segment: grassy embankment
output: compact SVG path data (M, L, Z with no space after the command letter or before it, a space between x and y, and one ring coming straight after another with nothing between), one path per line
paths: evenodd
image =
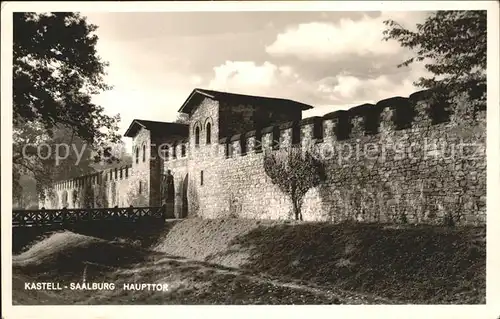
M192 220L175 225L155 249L168 253L277 276L306 283L375 295L403 303L485 303L486 261L486 232L484 227L471 227L449 228L434 226L391 226L362 224L288 223L243 220Z
M59 281L70 282L81 280L84 268L88 281L104 280L116 282L117 286L125 282L168 282L172 289L168 293L148 292L141 293L119 290L101 293L68 291L44 294L47 303L111 303L252 304L256 303L275 304L326 303L330 304L383 303L485 303L485 286L486 252L484 227L448 228L433 226L393 226L358 224L299 223L293 222L225 219L213 220L190 219L169 224L162 233L157 233L155 245L149 238L148 244L153 251L145 249L137 244L114 242L66 232L51 237L34 245L27 251L14 257L14 296L18 303L39 303L31 292L21 291L21 282L28 280L48 280L56 275Z

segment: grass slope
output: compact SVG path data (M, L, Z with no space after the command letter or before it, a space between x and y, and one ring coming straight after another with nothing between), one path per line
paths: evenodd
M448 228L433 226L414 226L396 227L366 224L349 224L305 223L227 219L210 220L191 219L175 224L155 249L162 252L239 268L255 273L264 273L286 279L326 287L333 287L386 298L402 303L430 304L435 303L459 303L464 304L485 303L485 287L486 251L484 227Z
M13 258L13 303L25 305L100 304L281 304L347 304L386 303L389 301L301 285L296 283L284 282L269 276L257 276L241 270L146 250L139 246L109 241L66 231L53 234L49 236ZM103 291L62 289L57 291L45 290L37 291L23 289L26 282L53 282L70 287L70 283L82 283L85 279L87 283L107 282L116 284L114 290ZM123 289L124 283L156 283L169 285L168 291L132 291Z

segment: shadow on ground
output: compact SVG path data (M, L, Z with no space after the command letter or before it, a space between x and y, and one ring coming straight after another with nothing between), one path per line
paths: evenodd
M340 296L334 292L280 281L271 277L259 277L237 269L168 255L143 249L126 244L108 241L65 231L56 233L32 246L26 251L13 257L13 300L15 304L31 305L36 304L262 304L340 304L343 300L350 303L365 303L374 301L360 298ZM71 283L84 283L113 283L116 287L112 290L71 290ZM123 285L132 283L168 284L168 291L134 290L124 290ZM25 289L25 282L54 282L65 288L59 291L42 290L36 291Z
M125 230L114 231L100 238L67 232L52 234L13 258L13 300L19 304L313 304L450 304L485 304L486 262L485 227L392 226L363 224L291 223L227 219L223 220L189 220L173 223L160 230L137 231L136 238ZM24 290L23 283L35 281L70 283L83 282L114 282L117 288L111 291L76 291L68 289L56 292ZM167 292L122 290L124 283L164 283L170 285Z
M235 246L240 251L245 251L247 258L239 268L256 273L265 273L290 280L370 294L374 294L401 303L417 303L421 304L444 303L455 303L470 304L485 303L486 277L486 258L485 227L472 227L450 228L434 226L392 226L361 224L302 223L267 226L260 226L243 235L235 237L229 244L227 249L206 257L206 261L224 260L225 256L234 254Z

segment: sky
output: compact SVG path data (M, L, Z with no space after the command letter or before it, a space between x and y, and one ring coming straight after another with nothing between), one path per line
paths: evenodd
M111 115L119 113L121 117L120 133L124 133L133 119L164 121L175 121L178 109L195 87L245 94L286 98L312 105L314 109L304 112L303 117L315 116L365 103L373 103L394 96L407 96L420 89L413 86L413 82L427 73L422 64L398 69L398 64L413 54L395 41L382 41L385 20L392 19L411 29L425 20L427 12L420 11L398 12L370 12L351 11L347 12L124 12L80 13L98 27L98 53L108 64L106 80L114 89L94 96L94 102L103 106L106 112ZM124 138L127 148L131 147L129 139Z

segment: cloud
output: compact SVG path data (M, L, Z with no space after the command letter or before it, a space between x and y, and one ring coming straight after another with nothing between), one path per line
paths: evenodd
M307 103L316 101L322 97L316 93L317 83L309 81L304 81L301 76L297 73L293 67L286 65L279 66L268 61L259 64L253 61L227 61L223 64L213 68L213 77L209 82L209 88L216 90L225 91L243 94L255 95L293 99Z
M105 14L101 15L89 14L90 20L98 25L98 52L103 59L110 62L107 79L114 89L95 97L94 101L103 106L108 114L120 113L122 117L120 131L124 132L133 118L166 121L175 120L177 110L194 87L208 88L239 93L287 98L315 106L303 116L320 115L334 110L398 95L404 96L416 90L411 84L420 72L416 67L397 69L396 65L404 60L404 50L395 42L382 42L382 21L387 18L405 22L407 27L421 20L421 13L402 13L358 12L345 12L310 13L298 12L249 13L240 15L179 14ZM230 28L227 17L231 17L230 22L238 20L238 29Z
M216 88L220 90L230 91L235 90L255 91L259 89L264 90L278 84L280 82L279 77L278 67L271 63L266 61L261 66L252 61L227 61L223 64L214 68L215 77L209 83L209 88Z
M422 21L426 13L422 12L385 12L377 17L365 15L360 19L342 18L337 23L319 22L301 23L278 34L274 42L266 47L266 52L275 57L285 57L292 56L304 60L328 60L333 62L335 58L355 55L360 57L401 54L406 51L395 41L382 42L384 26L383 20L392 19L399 21L404 21L405 25L413 26L418 22Z
M397 82L389 76L385 75L370 79L362 79L354 76L346 75L338 75L332 79L325 79L319 82L324 82L327 80L334 83L333 85L329 85L322 83L320 83L318 90L323 93L331 97L332 101L355 103L364 103L368 102L375 103L379 100L386 98L392 95L399 95L406 96L412 93L415 89L410 79L406 79L400 82Z
M203 82L203 78L201 76L197 75L193 75L192 77L191 75L190 81L192 84L196 86L202 83Z
M261 64L250 61L226 61L224 64L214 67L214 75L209 84L210 89L246 94L287 98L310 104L317 109L307 112L307 116L323 114L338 109L343 109L365 103L375 103L383 99L394 96L407 96L419 89L413 87L413 82L421 75L425 73L422 67L416 67L408 70L402 74L384 74L372 77L358 76L345 72L323 78L316 81L304 80L292 66L287 65L279 66L267 61Z
M379 100L394 96L406 96L418 90L413 84L419 77L427 74L423 66L418 64L405 68L397 68L397 65L407 59L413 52L401 47L397 41L383 41L384 21L391 19L410 29L415 29L416 24L424 21L429 12L380 12L376 14L343 17L335 21L313 21L294 25L277 34L274 41L264 48L275 64L285 63L293 67L294 73L308 85L297 88L290 81L290 77L286 78L286 85L298 99L316 106L315 110L308 111L305 115L320 115L334 109L343 109L365 103L375 103Z

